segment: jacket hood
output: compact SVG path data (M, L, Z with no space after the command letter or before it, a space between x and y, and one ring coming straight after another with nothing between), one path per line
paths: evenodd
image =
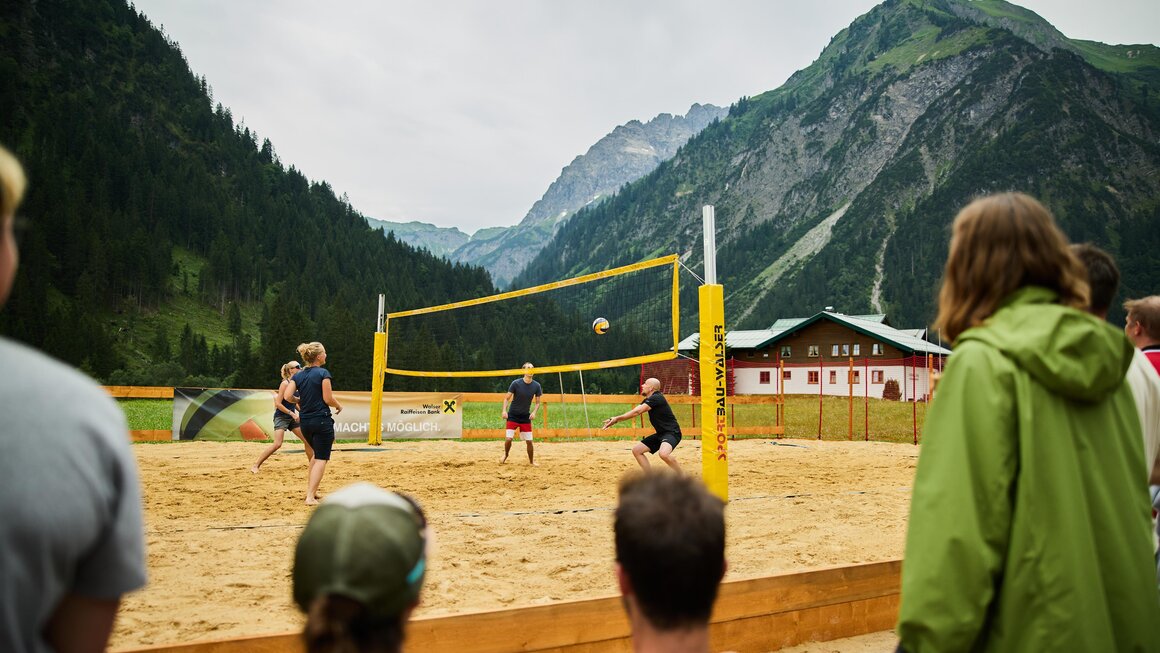
M1041 384L1053 392L1068 398L1088 402L1100 401L1121 386L1134 355L1134 347L1124 334L1103 320L1084 312L1056 304L1057 293L1043 287L1025 287L1010 295L997 311L981 325L964 331L956 341L956 346L969 341L979 341L997 349Z

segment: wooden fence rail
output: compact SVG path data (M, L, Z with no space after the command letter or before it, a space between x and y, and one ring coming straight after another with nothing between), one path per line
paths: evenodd
M899 602L901 560L829 568L723 583L710 623L711 645L713 651L766 652L810 641L825 641L891 629L896 619ZM627 653L632 651L629 628L619 596L539 606L415 619L409 622L404 650L408 653L450 652L499 653ZM298 632L226 640L119 650L123 653L303 653Z

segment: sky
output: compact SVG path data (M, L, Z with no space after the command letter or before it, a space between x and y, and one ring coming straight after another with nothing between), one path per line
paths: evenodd
M472 233L481 227L516 225L570 162L619 125L665 113L683 116L694 103L722 106L779 87L794 72L814 62L831 37L878 3L869 0L337 0L133 0L133 4L180 46L194 74L206 77L216 102L230 109L235 120L271 141L280 160L315 181L325 181L365 216L398 222L419 221ZM1038 13L1068 37L1114 43L1160 43L1160 2L1153 0L1028 0L1018 3Z

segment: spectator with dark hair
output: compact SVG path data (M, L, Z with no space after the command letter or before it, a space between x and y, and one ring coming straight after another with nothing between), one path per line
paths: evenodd
M402 650L406 623L418 603L426 568L427 525L423 512L414 500L364 482L342 488L325 498L311 516L297 543L293 568L293 596L296 603L308 615L303 635L307 653L397 653Z
M708 491L698 479L681 475L637 474L627 475L621 482L614 524L617 579L632 631L634 652L701 653L709 651L709 621L720 583L726 569L724 503Z
M1126 378L1132 389L1144 431L1145 459L1149 481L1152 485L1160 484L1160 376L1141 351L1137 350L1134 356ZM1105 320L1119 286L1120 274L1113 258L1105 251L1088 243L1071 245L1072 251L1086 268L1091 289L1090 313Z
M140 486L124 413L97 383L70 367L22 344L0 337L0 355L9 371L0 389L0 449L0 476L4 482L0 505L0 652L103 651L111 634L122 595L141 587L146 583L145 544ZM0 307L8 300L19 264L13 223L27 183L22 166L10 152L0 146Z
M1086 312L1091 298L1086 272L1046 207L1025 194L1007 193L977 199L961 210L953 222L936 323L955 345L929 411L913 488L903 568L898 633L904 651L1160 651L1160 611L1151 538L1151 509L1142 479L1145 467L1142 430L1130 388L1124 381L1135 352L1123 333Z
M1141 351L1137 349L1126 378L1132 389L1144 434L1146 472L1150 486L1150 495L1152 499L1154 527L1157 537L1154 541L1154 549L1160 548L1160 528L1157 524L1158 509L1160 505L1160 432L1160 375ZM1085 243L1070 247L1087 269L1089 283L1092 289L1091 312L1102 319L1106 318L1119 284L1120 274L1112 256L1096 246ZM1160 555L1157 559L1157 578L1160 583Z

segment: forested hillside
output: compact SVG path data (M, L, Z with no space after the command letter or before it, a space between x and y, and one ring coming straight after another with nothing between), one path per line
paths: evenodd
M701 206L712 203L717 212L718 275L726 291L726 321L729 328L762 328L777 318L810 315L828 305L847 313L886 312L897 326L921 326L933 319L935 294L945 259L949 224L958 209L980 193L1021 190L1045 201L1073 241L1093 241L1117 256L1124 274L1121 296L1138 296L1160 292L1160 50L1153 46L1114 46L1069 40L1036 15L1000 0L887 0L835 36L815 63L791 77L782 87L735 103L728 118L702 131L651 174L601 204L579 212L515 281L517 287L672 252L681 253L694 268L701 260ZM695 312L696 295L686 283L682 311Z
M193 74L178 48L122 0L41 0L0 3L0 140L25 162L31 185L22 212L29 222L21 244L21 267L11 301L0 315L0 332L32 344L111 383L269 387L300 341L320 340L327 345L337 389L366 389L370 386L372 337L378 293L386 293L388 310L411 308L493 293L491 280L483 269L452 264L372 231L362 216L324 182L310 180L278 159L274 146L252 127L236 123L228 108L214 102L208 81ZM407 389L439 385L436 381L410 380ZM499 325L487 325L483 333L500 335Z

